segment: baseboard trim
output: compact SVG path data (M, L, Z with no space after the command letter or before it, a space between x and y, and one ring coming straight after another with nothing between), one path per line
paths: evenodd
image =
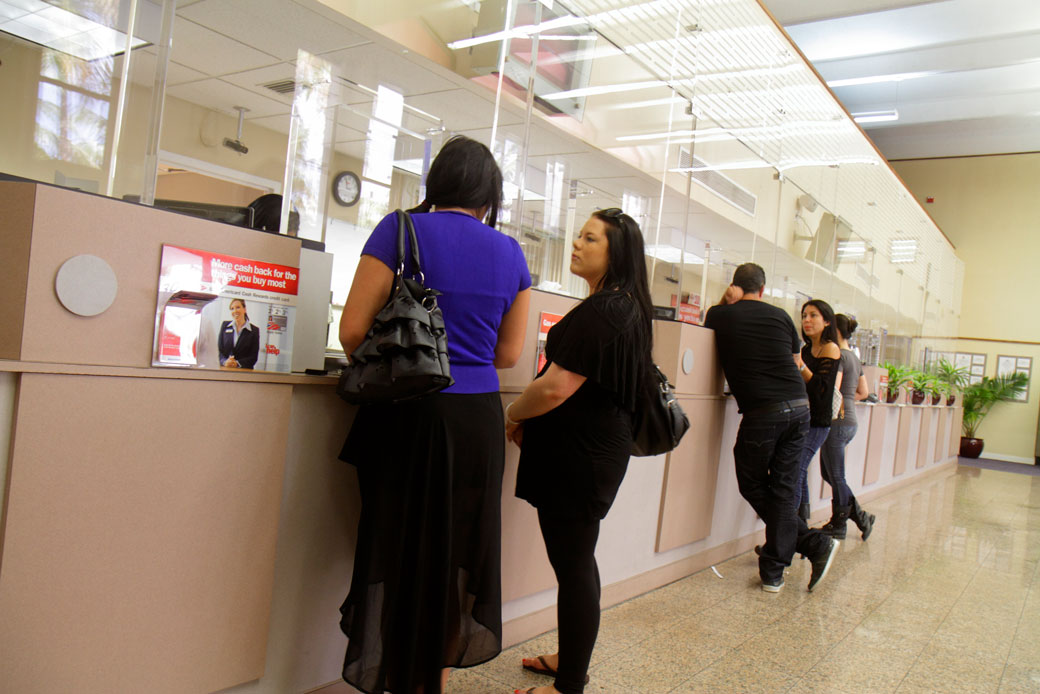
M1035 465L1035 457L1028 457L997 454L992 454L984 451L980 458L986 458L1004 462L1019 463L1031 465Z

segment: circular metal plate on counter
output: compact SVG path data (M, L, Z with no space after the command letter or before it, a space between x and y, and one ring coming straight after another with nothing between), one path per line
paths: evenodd
M687 374L691 373L694 367L694 354L693 350L688 348L683 352L682 359L682 365L683 373Z
M114 301L118 290L118 283L114 272L106 261L94 255L84 254L69 258L60 268L55 279L55 290L58 298L65 308L75 314L88 317L98 315L108 309Z

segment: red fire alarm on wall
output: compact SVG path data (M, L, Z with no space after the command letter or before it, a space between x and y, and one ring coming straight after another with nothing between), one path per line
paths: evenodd
M926 203L934 203L934 197L926 197Z

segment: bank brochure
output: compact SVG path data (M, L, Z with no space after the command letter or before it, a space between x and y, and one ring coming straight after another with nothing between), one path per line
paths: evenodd
M293 333L299 281L299 268L172 245L163 245L160 271L152 365L159 366L235 370L290 371Z

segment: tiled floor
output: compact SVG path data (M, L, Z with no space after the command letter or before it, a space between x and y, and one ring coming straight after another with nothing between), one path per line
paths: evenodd
M878 516L878 524L868 543L860 540L853 525L830 575L812 594L806 593L809 563L795 559L781 594L767 594L759 589L756 557L750 552L717 566L722 578L707 570L604 611L587 692L599 694L677 694L751 692L826 694L1040 693L1040 477L959 466L955 474L930 477L865 505ZM510 649L489 664L453 673L448 694L511 693L514 688L550 684L552 680L521 670L520 657L555 651L554 631Z

